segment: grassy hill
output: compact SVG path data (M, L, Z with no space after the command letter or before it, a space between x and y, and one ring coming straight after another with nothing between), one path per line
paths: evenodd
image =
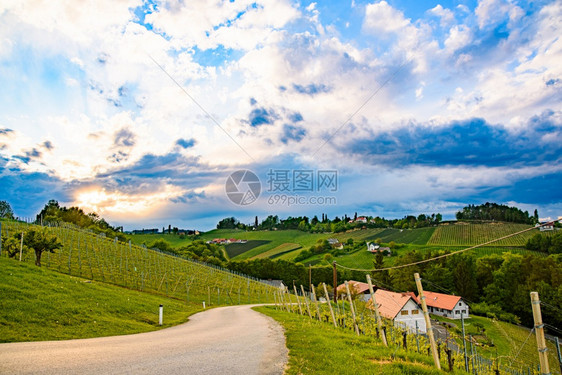
M63 274L0 256L0 312L0 342L56 340L128 334L150 331L174 325L187 321L188 316L202 309L201 303L190 303L167 297L136 291ZM160 304L164 304L164 326L158 326L158 309Z
M274 288L257 280L225 270L154 251L128 243L114 241L98 235L66 226L44 227L47 232L57 236L63 246L53 254L49 253L44 254L42 261L44 267L71 275L121 286L132 289L159 294L179 299L198 302L206 300L208 304L231 304L272 301ZM32 229L41 230L41 227L15 222L3 222L1 228L3 234L8 237ZM23 253L23 261L34 263L35 255L32 251ZM6 256L6 250L1 256Z
M420 251L455 250L474 245L526 229L531 227L524 224L504 223L500 222L484 223L449 222L435 227L431 227L412 229L378 228L357 229L352 231L341 233L327 233L315 234L294 230L274 231L213 230L200 236L204 240L211 240L215 238L231 238L248 240L247 244L233 244L225 246L230 259L237 260L256 258L264 258L292 260L304 249L308 249L320 239L335 238L342 242L352 239L356 242L380 240L384 243L393 242L406 245L396 250L398 255L415 249ZM530 231L523 234L497 242L478 250L478 254L483 255L508 251L516 253L529 253L524 248L526 241L537 232ZM335 257L337 262L348 267L372 268L373 255L365 251L355 251ZM178 247L191 241L188 237L181 240L177 236L158 234L154 235L135 235L130 238L135 242L143 241L149 243L159 238L163 238ZM324 253L300 261L304 264L316 264L325 263L323 259ZM392 265L396 257L385 258L385 264Z

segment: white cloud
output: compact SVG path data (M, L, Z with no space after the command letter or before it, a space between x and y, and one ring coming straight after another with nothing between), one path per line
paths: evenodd
M455 19L454 13L449 9L445 8L443 8L441 4L437 4L436 6L428 11L429 13L439 17L441 21L441 26L445 26L449 25L453 23Z
M447 53L451 54L460 49L466 46L472 42L472 32L468 26L462 25L456 25L451 28L447 37L444 43Z
M523 18L525 12L518 6L512 2L507 0L480 0L478 5L475 10L475 13L477 17L479 27L483 29L487 27L495 25L507 18L511 24L518 21L522 16Z
M410 20L405 18L403 13L390 6L385 0L377 3L369 4L366 6L364 27L373 32L391 33L404 32L406 27L411 25Z

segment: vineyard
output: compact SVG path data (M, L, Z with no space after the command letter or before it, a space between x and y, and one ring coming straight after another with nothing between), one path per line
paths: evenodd
M48 232L55 235L63 245L54 253L45 253L42 258L42 266L62 273L121 286L131 289L160 294L190 302L206 301L207 305L224 305L249 303L272 302L275 288L259 280L216 267L199 263L127 243L120 242L66 225L59 225L51 227L42 227ZM19 222L0 222L0 233L7 238L40 227ZM35 251L22 251L22 261L35 263ZM7 251L2 251L0 256L7 256Z
M537 348L533 330L486 318L474 316L470 319L465 319L466 331L464 337L459 327L461 322L441 318L449 328L446 337L437 337L437 347L441 368L446 371L462 373L468 365L468 372L483 375L501 374L524 375L539 375ZM326 330L331 325L337 330L351 332L359 336L367 336L375 339L378 346L385 342L378 328L374 311L368 308L366 303L359 298L351 300L346 296L336 302L332 302L329 295L319 288L308 293L301 287L296 289L296 294L279 291L275 293L275 310L285 313L299 315L301 319L315 321L314 325L320 330ZM391 320L382 318L382 325L388 348L395 352L405 350L415 355L426 356L426 362L431 361L430 342L426 334L422 334L413 329L394 324ZM555 343L548 341L548 353L552 374L558 374ZM466 358L463 350L463 340L467 347Z
M468 246L482 243L530 228L529 226L524 224L504 223L470 224L460 222L456 224L442 225L438 226L427 243L429 245L456 246ZM495 242L489 246L510 246L523 247L529 238L539 231L532 230L516 236Z
M301 248L301 245L294 243L285 243L283 244L278 246L273 249L270 250L260 254L255 257L256 258L268 258L272 259L277 258L283 255L293 251Z
M401 243L419 245L425 245L431 237L436 228L434 227L427 227L429 228L407 229L383 228L378 228L357 230L350 232L338 234L336 237L341 241L344 241L351 237L355 241L373 241L379 237L383 243L387 243L393 241L397 243Z

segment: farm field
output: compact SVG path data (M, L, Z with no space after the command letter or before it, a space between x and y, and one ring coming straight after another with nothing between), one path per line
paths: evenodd
M225 245L225 250L229 258L233 258L250 250L256 247L262 246L267 244L271 241L263 240L250 240L245 243L234 243Z
M249 259L276 248L279 246L287 243L292 244L297 244L305 248L307 248L315 244L318 239L330 238L331 234L316 234L295 230L273 231L251 231L229 230L213 230L202 235L200 239L209 240L216 238L233 238L240 239L269 241L268 243L255 247L232 258L232 259L237 260Z
M271 258L291 261L303 250L315 244L318 239L336 238L340 241L344 242L351 238L356 242L363 241L373 241L379 237L384 245L392 241L398 244L407 245L395 251L399 254L413 250L448 250L452 251L484 242L529 228L529 225L508 223L489 223L483 224L461 223L453 224L449 223L435 227L412 229L378 228L360 229L348 232L335 234L331 233L314 234L295 230L275 231L214 230L203 234L198 238L206 241L216 238L232 238L249 240L247 244L234 244L226 246L226 250L230 259L239 260L255 258ZM523 254L535 253L524 249L525 241L537 232L533 230L518 236L500 241L473 251L478 256L492 254L500 254L506 251ZM349 267L364 268L371 268L373 255L365 251L341 255L335 258L337 262ZM157 234L159 235L136 235L136 239L141 239L149 243L158 238L176 237L174 243L179 246L192 240L188 238L179 241L178 236ZM319 264L324 262L323 253L301 261L304 264ZM385 265L393 265L396 257L385 257Z
M530 226L525 224L503 223L496 223L476 224L460 223L438 226L433 234L427 243L429 245L456 246L468 246L482 243L530 228ZM538 232L538 230L532 230L522 234L490 244L489 246L524 246L528 239Z
M434 227L427 227L429 228L407 229L383 228L374 228L351 231L353 232L339 233L333 237L345 242L348 238L352 238L355 241L373 241L378 238L380 238L384 244L392 241L399 243L422 245L426 245L436 228Z
M302 248L303 247L299 244L293 243L284 243L284 244L277 246L277 247L265 252L258 255L254 258L270 258L272 259L277 258L285 254Z

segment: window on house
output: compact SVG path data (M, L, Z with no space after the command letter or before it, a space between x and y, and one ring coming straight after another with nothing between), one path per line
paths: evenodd
M406 310L402 310L401 313L401 315L408 315L408 311Z
M459 306L462 306L462 302L459 302Z
M411 312L412 315L416 315L419 314L419 310L417 309L413 310Z
M456 315L460 314L460 311L459 310L455 310L455 314L458 314Z
M466 310L462 310L462 312L461 310L462 314L466 314Z

